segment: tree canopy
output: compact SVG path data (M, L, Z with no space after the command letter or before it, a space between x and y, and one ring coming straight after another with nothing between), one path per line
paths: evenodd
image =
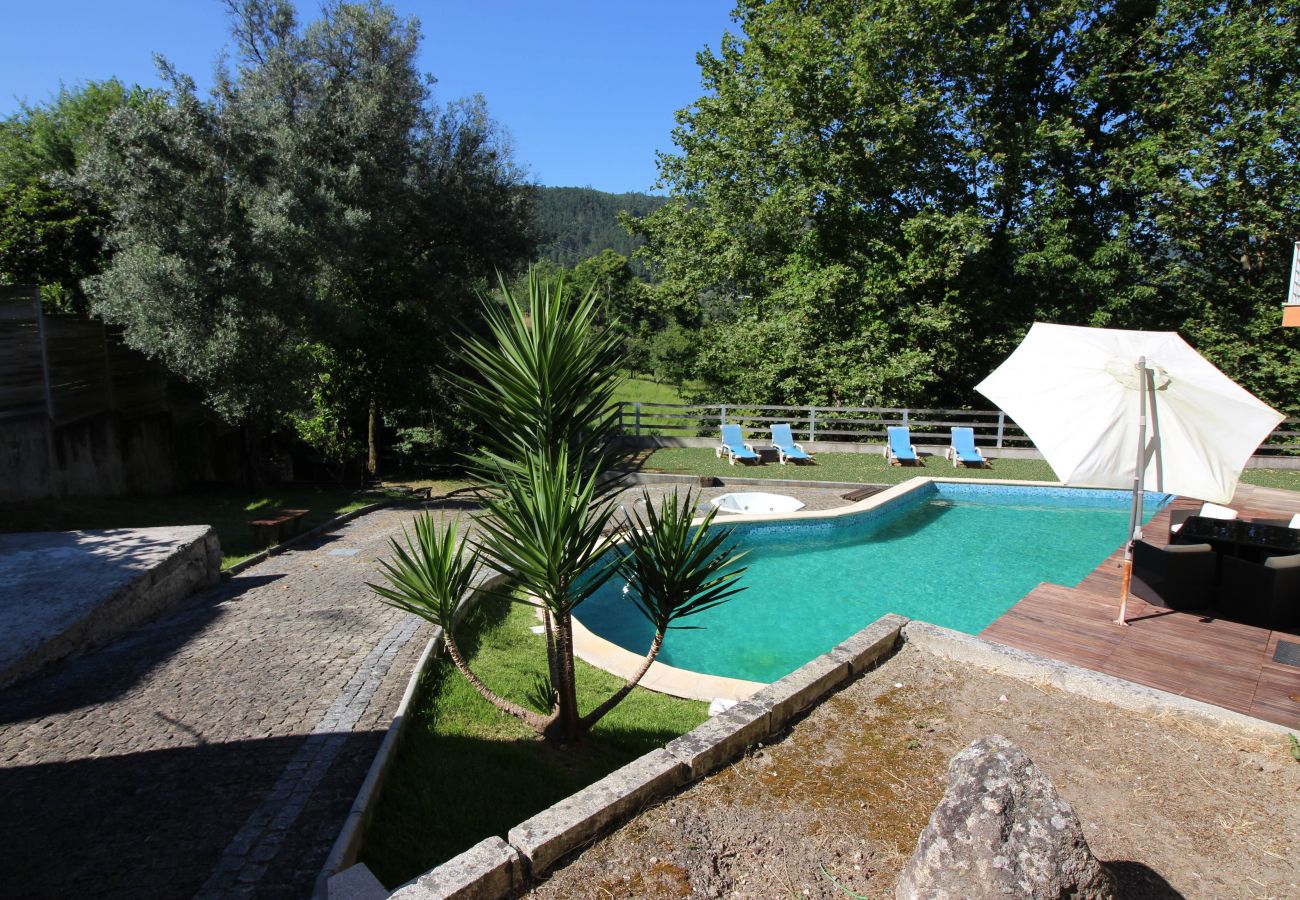
M1293 57L1298 35L1294 5L1246 2L1207 6L1187 0L1036 0L1030 3L866 0L740 0L733 14L743 31L698 56L706 94L678 115L677 152L660 157L661 182L673 199L638 226L649 242L645 254L668 295L697 305L712 322L701 345L697 374L738 402L944 405L979 403L972 386L1012 349L1033 321L1180 331L1230 375L1275 405L1296 409L1297 338L1278 327L1292 242L1300 234L1300 83Z
M298 410L303 436L336 445L340 428L368 412L373 432L377 410L428 408L440 343L450 322L464 320L476 291L495 268L509 270L530 258L534 245L529 194L503 131L489 116L481 96L436 105L431 94L432 79L418 71L419 24L378 3L328 3L318 20L302 25L287 0L228 0L237 52L231 65L220 68L211 98L198 97L192 80L161 61L169 88L116 114L98 155L82 174L111 198L113 262L91 286L97 314L124 326L127 340L201 387L213 407L230 422L269 421Z
M106 120L124 104L142 101L143 92L127 90L118 80L112 79L69 88L65 86L46 105L24 105L19 112L0 121L0 283L40 285L47 307L65 313L86 314L89 305L81 286L82 280L99 272L104 262L101 235L106 220L102 203L92 192L72 179L88 155Z

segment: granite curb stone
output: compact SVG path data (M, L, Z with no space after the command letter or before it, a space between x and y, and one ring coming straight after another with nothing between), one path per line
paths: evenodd
M688 781L688 770L681 760L661 748L646 754L571 796L512 828L508 836L509 841L522 855L534 877L544 874L556 861L587 843L611 825L621 822L647 804L671 792Z
M488 900L511 895L526 884L525 860L518 850L497 836L485 839L473 847L398 889L390 896L404 900Z
M389 896L389 892L364 864L357 864L329 878L327 893L328 900L383 900Z
M409 719L408 712L426 668L441 652L444 641L443 629L435 626L410 675L401 700L345 822L317 879L312 897L324 896L331 877L351 866L358 857L364 832L371 819L381 791L406 731ZM456 622L460 620L479 599L485 590L506 583L510 576L497 574L485 578L463 599L456 613Z
M850 676L850 665L845 661L836 659L828 654L823 654L789 674L758 691L745 702L767 710L769 714L767 733L774 733L782 730L793 717L848 680Z
M747 747L772 733L770 708L752 698L736 705L703 723L692 731L669 742L664 750L688 766L691 780L699 778L742 754Z
M781 729L794 717L895 649L908 619L890 613L795 671L660 748L649 753L512 828L506 841L493 837L414 880L391 896L412 900L497 898L511 895L612 826L623 823L643 807L741 756L749 747ZM522 862L509 881L501 880L509 850Z
M872 624L848 638L830 651L831 657L849 663L851 676L857 676L873 666L883 656L897 647L901 640L902 629L910 622L907 618L893 612L882 617Z

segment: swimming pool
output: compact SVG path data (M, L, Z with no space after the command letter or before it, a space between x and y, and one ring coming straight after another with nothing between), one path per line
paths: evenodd
M657 661L691 671L761 682L774 681L832 647L888 611L969 633L978 633L1041 581L1074 586L1124 542L1131 494L1123 491L940 482L931 482L876 507L848 515L723 525L748 554L743 562L747 589L719 607L689 618L669 634ZM624 581L613 578L579 608L578 617L591 632L634 653L643 654L652 640L652 628L621 595ZM1148 492L1144 506L1147 519L1171 498Z

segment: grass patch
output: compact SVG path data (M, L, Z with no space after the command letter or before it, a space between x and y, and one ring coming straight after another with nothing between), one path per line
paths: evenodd
M613 399L617 402L631 402L677 404L686 404L687 402L675 386L669 383L660 383L648 378L628 374L616 390Z
M647 378L628 375L615 391L614 400L621 403L664 404L688 405L688 401L674 385L666 383L659 383ZM644 435L659 435L681 437L693 437L698 435L702 426L701 419L662 419L664 414L682 411L662 410L646 407L642 413L642 425L640 433ZM624 423L630 434L633 430L633 408L629 406L624 408ZM696 386L688 384L685 389L689 390Z
M645 459L642 471L738 478L763 478L884 484L900 483L918 475L942 477L1039 481L1056 481L1057 477L1045 461L1036 459L993 459L992 469L954 468L939 455L926 457L924 467L890 466L881 454L818 453L815 465L781 465L770 462L759 465L731 464L716 458L713 450L698 448L661 448L653 451ZM1242 473L1241 482L1257 486L1300 491L1300 470L1248 469Z
M310 509L301 526L303 531L335 517L386 498L405 496L394 492L363 492L349 488L273 486L256 492L223 486L158 496L82 497L55 498L0 503L0 532L56 531L191 525L206 524L216 528L223 553L223 569L237 563L264 548L255 545L252 529L247 523L253 517L282 508Z
M1241 481L1255 486L1300 491L1300 470L1264 469L1248 469L1242 473Z
M707 704L670 697L637 688L598 724L588 742L561 749L540 741L527 726L500 712L477 695L445 657L434 661L423 675L412 718L363 844L361 858L385 885L394 887L493 835L504 836L511 827L641 755L692 729L707 718ZM467 617L457 633L476 673L499 694L539 710L531 699L546 673L545 641L528 630L538 622L531 608L498 600L484 600ZM592 708L621 685L621 679L577 661L580 709Z
M763 478L816 481L834 481L875 484L896 484L920 475L955 478L1053 481L1057 478L1045 461L1034 459L993 459L992 468L954 468L940 456L925 457L925 466L891 466L880 453L818 453L814 465L779 464L772 462L755 465L739 464L732 466L724 459L717 459L713 450L701 448L662 448L654 451L645 460L641 471L739 478Z

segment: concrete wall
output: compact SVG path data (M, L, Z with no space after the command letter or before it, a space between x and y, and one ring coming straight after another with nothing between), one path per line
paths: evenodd
M0 501L76 495L111 496L127 493L165 493L183 486L187 480L175 453L172 420L167 414L128 419L116 414L106 414L55 427L44 416L0 421Z

